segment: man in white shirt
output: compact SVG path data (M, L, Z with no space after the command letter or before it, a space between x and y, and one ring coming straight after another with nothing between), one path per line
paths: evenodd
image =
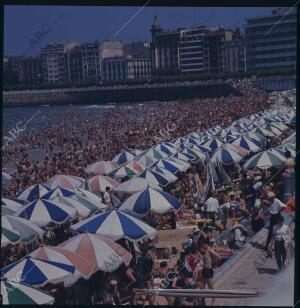
M291 237L291 233L290 229L288 225L284 224L284 217L280 215L280 216L277 217L277 223L273 228L273 234L271 242L268 247L268 250L271 251L274 242L275 254L275 256L279 271L282 271L283 267L286 265L287 253L287 249L289 242L290 244Z
M206 200L205 204L205 208L207 212L207 213L213 221L214 224L215 222L215 217L218 213L219 209L219 203L217 199L215 197L215 193L211 193L209 198Z
M273 228L277 222L277 219L280 214L280 213L286 206L286 205L282 203L279 199L275 198L276 196L273 192L269 192L267 195L267 199L270 201L270 205L268 209L269 213L270 213L269 228L266 244L266 248L268 251L268 247L270 242L273 235Z
M110 192L110 187L106 187L106 190L103 196L103 198L104 204L109 205L107 206L112 207L112 204Z

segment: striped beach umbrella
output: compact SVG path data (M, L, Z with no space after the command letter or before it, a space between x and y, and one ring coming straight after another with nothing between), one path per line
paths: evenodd
M23 207L20 211L16 213L17 216L25 219L31 221L37 225L41 227L48 225L51 222L58 224L62 224L71 218L75 218L77 214L76 210L69 206L51 200L43 199L39 199Z
M125 177L130 177L128 178L135 176L138 172L126 166L122 166L118 168L110 172L110 173L107 175L112 177L121 179Z
M106 237L114 241L124 238L133 241L139 241L147 237L153 239L157 232L156 230L142 221L124 212L116 210L112 210L93 216L71 226L71 229L79 233L92 233L101 235Z
M194 155L190 153L178 152L176 154L172 155L172 159L173 158L179 159L185 162L191 162L189 163L195 162L196 159L197 161L197 157Z
M259 151L260 151L260 147L258 143L256 143L250 139L246 137L240 137L238 138L233 141L229 143L233 143L231 144L236 145L245 149L246 151L255 153Z
M158 186L159 185L163 187L167 186L169 183L168 179L163 175L160 173L156 172L152 170L145 170L136 177L145 179L154 186Z
M43 236L44 231L38 227L38 226L31 222L22 218L13 216L6 216L6 215L1 217L2 233L7 238L9 239L9 242L3 242L6 246L7 244L5 243L14 244L15 244L19 242L28 243L34 240L38 237L42 238ZM20 237L16 236L13 235L14 233ZM11 236L13 237L9 237L9 233ZM1 244L2 246L2 242L1 240Z
M283 131L281 130L276 126L271 123L269 123L264 126L262 127L264 128L270 132L276 135L281 135Z
M24 190L18 195L18 199L26 201L31 202L38 199L43 195L52 189L46 185L42 184L35 184Z
M35 287L30 286L22 283L18 283L13 281L7 280L1 280L1 286L2 304L5 305L48 305L53 304L55 299L47 293Z
M133 256L125 249L120 245L105 237L95 234L88 233L84 233L73 237L59 245L62 248L76 254L90 264L97 270L101 270L105 272L112 272L119 268L123 263L128 266Z
M134 160L132 161L131 161L125 164L124 166L131 169L132 170L136 173L138 173L144 171L146 168L143 164Z
M185 167L181 164L177 162L169 160L162 159L160 160L154 164L154 166L161 167L166 169L174 174L178 174L176 173L181 172L185 171Z
M151 149L150 149L143 155L146 155L151 158L154 159L158 160L161 159L169 157L167 156L169 155L164 152L160 150L153 148Z
M190 161L192 162L190 163L196 163L200 161L204 161L206 156L205 154L195 149L192 149L188 147L187 147L183 149L181 153L186 154L188 154L194 156L194 159Z
M114 179L108 176L99 175L91 178L87 181L89 189L91 192L96 193L104 192L106 191L106 187L110 187L111 189L119 185L119 182L118 182Z
M146 154L140 157L136 158L138 160L135 160L144 166L144 168L147 168L152 165L157 161L157 159L149 156Z
M163 175L165 177L166 177L169 183L173 183L177 181L178 180L177 176L176 176L171 172L164 168L159 167L155 166L150 169L151 170L152 170Z
M41 198L46 199L52 200L57 197L61 196L66 197L74 197L75 195L74 191L72 190L66 189L62 187L59 186L53 189L52 189L43 195L42 194Z
M212 150L208 147L201 145L193 145L189 147L194 150L194 149L203 153L211 152L209 151Z
M153 149L155 149L164 153L168 155L168 156L176 153L177 152L175 148L171 147L164 143L163 143L158 145Z
M285 159L279 154L274 153L269 150L267 150L257 154L252 157L244 164L243 168L246 169L253 169L257 168L262 169L267 169L273 167L279 169L284 165L285 161Z
M2 197L1 200L1 205L3 206L7 206L15 210L17 210L21 208L22 206L26 205L26 201L15 198L8 198Z
M181 206L180 202L176 198L169 194L165 192L156 190L151 188L148 188L144 190L136 193L131 196L120 206L119 210L121 210L138 215L144 216L150 211L160 214L163 214L173 209L178 210Z
M222 141L216 138L212 138L214 139L211 139L203 143L202 145L211 149L211 151L214 151L221 147L223 143Z
M173 156L171 157L169 157L168 160L169 161L173 163L174 162L180 164L182 167L181 171L182 170L184 172L186 172L191 166L191 164L187 162L182 160L182 159L177 158Z
M52 188L53 189L59 186L64 188L72 190L78 187L84 187L85 183L85 179L81 178L76 176L68 175L57 174L48 180L46 184Z
M1 248L4 247L6 247L8 245L13 245L19 243L21 236L19 232L15 230L11 231L12 230L6 229L2 224L1 233Z
M109 161L99 161L87 166L84 170L87 174L92 175L90 174L98 175L102 175L107 174L115 169L119 167L120 166L116 163Z
M37 249L28 255L34 258L56 262L76 267L74 273L65 278L64 282L64 286L68 287L72 285L77 282L79 278L89 279L96 270L95 266L86 259L74 252L66 249L62 247L42 246Z
M38 286L42 287L49 283L57 284L63 282L65 278L73 274L75 270L74 266L68 264L39 259L26 256L26 257L1 269L1 277L5 277L6 279L15 281L16 282L22 282L31 285Z
M112 160L112 162L114 162L120 165L125 163L134 159L135 156L128 151L124 151L115 156Z
M79 201L89 207L93 212L98 210L102 211L106 209L107 209L107 205L106 205L102 202L102 198L101 198L95 194L87 190L79 188L78 188L74 190L74 192L78 200Z
M262 127L259 127L251 131L253 132L260 135L267 137L274 137L275 135L274 133L268 130L261 126Z
M143 151L138 149L129 149L128 151L135 156L136 156L140 155Z
M14 215L18 210L12 208L7 206L2 206L1 209L1 214L2 216L7 215Z
M211 162L214 163L221 162L222 164L229 165L240 162L242 160L242 156L236 151L223 147L221 147L214 152L211 157Z
M114 188L113 187L113 191L123 193L132 194L144 189L150 186L151 187L158 189L160 189L160 187L153 184L146 179L138 177L135 177L131 179L120 184Z

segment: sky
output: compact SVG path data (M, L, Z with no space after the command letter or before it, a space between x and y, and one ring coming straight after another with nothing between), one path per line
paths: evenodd
M73 41L81 43L90 41L110 39L120 40L124 42L141 41L151 41L150 30L153 20L155 14L160 25L165 30L171 30L182 27L190 27L196 25L202 25L213 26L222 25L226 28L230 28L239 26L242 30L246 18L268 14L275 8L222 8L210 7L190 8L154 7L116 7L100 6L96 7L90 6L4 6L4 54L13 56L22 55L36 55L43 46L52 42L59 41L65 41L69 42Z

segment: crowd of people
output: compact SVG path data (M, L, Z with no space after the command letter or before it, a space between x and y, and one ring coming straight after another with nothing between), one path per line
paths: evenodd
M274 172L263 170L245 172L237 168L229 168L226 172L230 175L231 183L225 187L220 181L204 202L200 197L203 192L205 181L205 166L200 163L179 176L177 182L164 189L177 198L183 206L178 212L172 211L166 216L150 213L143 219L158 230L176 229L178 221L197 222L197 226L182 245L182 250L179 255L175 248L176 260L172 265L163 260L157 266L155 262L155 241L145 241L136 248L128 240L119 240L118 243L131 252L134 257L128 267L123 265L114 273L106 273L99 271L87 281L82 279L69 289L62 286L49 287L55 296L57 304L121 304L128 295L130 304L153 303L153 297L134 294L134 288L152 288L159 278L159 286L166 289L189 288L213 288L213 280L216 269L232 255L235 250L242 247L250 235L262 229L270 216L270 226L265 249L270 252L274 242L276 259L280 271L287 262L287 247L292 238L291 231L287 225L283 223L281 212L286 207L280 200L283 193L282 173L272 178ZM110 160L117 154L126 149L146 149L155 144L155 139L166 126L166 123L173 123L173 129L168 132L167 140L183 136L193 131L200 132L217 125L226 125L239 118L268 108L267 94L251 87L245 80L234 81L235 86L245 94L240 97L225 97L151 104L144 104L102 109L74 108L60 112L54 109L48 109L36 125L26 130L14 143L3 149L3 166L11 169L12 180L9 185L3 188L3 196L15 197L24 189L36 183L44 183L56 174L74 175L86 178L84 170L89 164L101 160ZM46 233L44 240L45 244L58 245L70 236L70 223L66 223ZM5 250L3 258L6 265L22 257L41 244L42 240L37 240L32 246L20 245ZM192 305L196 303L190 298L179 297L165 297L169 305ZM279 138L268 138L265 147L269 148L279 144L292 130L288 130ZM229 243L220 243L219 239L228 229L230 234L227 238ZM5 123L7 132L11 124L24 118L21 116ZM240 223L247 218L251 223L251 228L247 229ZM109 189L103 199L103 203L111 203ZM271 184L261 185L271 178ZM287 165L286 170L293 169L293 165ZM291 156L286 152L287 159ZM202 299L198 304L205 303Z

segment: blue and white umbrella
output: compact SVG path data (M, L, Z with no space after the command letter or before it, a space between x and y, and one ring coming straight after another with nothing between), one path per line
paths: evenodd
M112 210L101 214L96 215L82 221L71 226L70 228L79 233L85 233L87 232L102 235L114 241L124 238L133 241L139 241L147 237L153 239L157 232L156 230L142 221L124 212L116 210Z
M64 281L64 279L74 273L75 267L71 265L62 263L45 260L34 258L28 256L23 259L9 265L1 269L1 277L6 278L15 282L22 282L31 285L38 286L42 287L49 283L57 284Z
M143 155L137 158L134 159L145 167L147 168L155 163L158 159L152 157L147 155L148 154Z
M155 147L156 150L163 152L168 155L168 156L176 153L177 152L175 148L174 150L174 148L167 145L168 144L162 143L164 144L160 144Z
M59 186L57 188L53 189L52 189L46 193L41 196L41 198L46 199L53 199L59 196L68 197L72 197L76 194L73 191Z
M128 151L124 151L114 157L111 161L119 164L123 164L130 161L134 159L135 156L129 152Z
M147 179L138 177L133 177L131 179L120 184L111 190L116 192L123 193L132 194L144 189L150 186L151 187L158 189L160 189L160 187L148 181Z
M201 145L194 145L190 146L191 149L195 149L203 153L207 153L211 151L212 150L208 147Z
M207 155L195 149L192 149L188 147L187 147L183 149L181 153L188 154L194 156L194 159L190 161L193 163L196 163L200 161L201 159L201 161L205 161L206 156Z
M167 186L169 183L168 179L163 175L159 173L152 170L145 170L136 177L140 178L144 178L145 179L154 186L158 186L159 185L163 187Z
M235 145L239 146L243 148L249 152L251 152L255 153L261 150L259 144L246 137L241 137L236 139L233 141L229 143L231 143Z
M26 189L18 195L18 199L23 200L25 200L31 202L38 199L43 195L49 191L51 190L51 188L43 184L35 184Z
M130 149L128 150L132 155L136 156L139 155L144 151L137 149Z
M172 158L176 158L181 160L185 162L191 162L189 163L196 162L194 161L198 158L197 157L191 153L189 153L177 152L176 154L172 155Z
M149 170L152 170L161 174L168 179L169 183L173 183L177 181L178 180L177 176L176 176L171 172L164 168L155 166L156 167L153 167Z
M154 164L154 166L161 167L166 169L174 174L177 174L179 172L183 172L185 169L183 165L178 163L177 162L163 159L160 160Z
M242 157L238 152L228 148L222 147L220 148L214 152L211 158L211 162L215 163L220 162L226 165L229 165L240 162L242 159Z
M23 207L27 203L23 200L20 200L16 198L4 198L4 196L1 200L1 204L2 206L6 206L12 209L12 210L16 210L16 211Z
M185 172L191 167L191 164L187 162L182 160L183 159L179 159L173 156L174 157L169 157L168 159L169 161L177 163L181 165L182 167L182 171Z
M196 139L188 136L188 137L185 138L184 142L188 144L200 144L201 142L201 140L200 139Z
M150 211L152 211L159 214L163 214L173 209L178 211L181 206L180 202L176 198L169 194L165 192L156 190L151 188L148 188L144 190L136 193L131 196L120 206L119 210L121 210L138 215L144 216Z
M214 151L221 147L223 143L222 141L216 138L212 138L214 139L211 139L207 141L202 144L203 146L208 147L212 150L210 151Z
M71 207L70 206L55 202L51 200L39 199L27 205L20 210L15 215L21 217L33 222L39 226L43 227L47 225L51 222L58 224L61 224L65 222L69 219L75 217L77 213L76 210Z

